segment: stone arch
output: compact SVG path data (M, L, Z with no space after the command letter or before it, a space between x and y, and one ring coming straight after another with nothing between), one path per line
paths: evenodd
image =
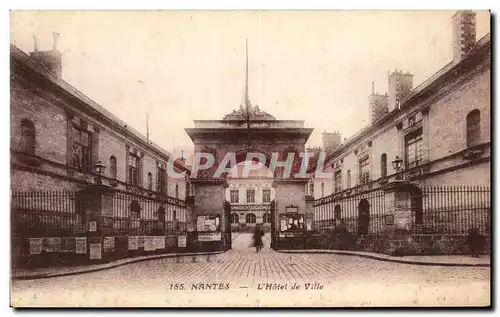
M367 199L361 199L361 200L358 205L358 233L361 234L368 234L369 232L370 210L370 205Z

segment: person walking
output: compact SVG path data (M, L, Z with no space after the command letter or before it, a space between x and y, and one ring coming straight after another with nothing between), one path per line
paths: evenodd
M256 252L260 252L263 246L263 241L262 239L264 235L264 232L259 223L258 225L256 225L253 236L254 246L256 248Z

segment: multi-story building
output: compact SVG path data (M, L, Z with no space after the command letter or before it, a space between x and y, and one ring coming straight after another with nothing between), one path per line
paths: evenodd
M476 41L475 24L475 13L468 11L459 11L452 17L453 27L452 43L454 59L417 87L413 87L413 74L396 71L389 75L388 94L371 94L368 98L371 109L371 124L344 141L334 149L325 149L326 157L323 171L329 173L329 179L311 176L310 191L316 199L315 220L330 227L338 220L345 219L351 231L373 233L385 230L398 222L398 211L407 202L402 194L388 197L384 191L392 181L406 182L417 194L408 193L410 207L408 213L401 217L402 228L412 229L416 226L430 228L435 231L457 234L463 234L474 225L482 232L489 232L490 214L489 196L491 151L490 125L491 117L490 55L491 45L489 34Z
M265 230L269 230L271 225L271 203L275 198L275 189L272 187L273 179L267 176L268 169L263 166L259 169L251 172L247 177L242 177L242 168L245 164L243 163L232 170L238 171L237 177L228 179L228 187L226 190L226 199L231 205L231 227L233 231L239 231L252 230L257 224L261 224Z
M395 71L389 76L389 92L381 96L372 92L368 99L372 110L371 124L346 140L332 151L326 151L325 170L332 174L332 179L316 179L314 183L314 198L324 197L348 189L382 180L397 173L392 163L398 157L402 159L405 179L418 180L421 184L434 185L490 185L490 179L490 52L491 46L489 34L475 43L475 13L462 10L453 16L453 60L417 87L413 88L412 74Z
M35 51L27 54L11 44L10 49L11 69L11 180L14 233L23 237L34 235L42 236L51 234L57 237L57 230L65 230L64 235L78 235L89 231L89 224L95 230L106 227L113 232L127 233L127 230L136 229L134 234L148 234L150 227L159 228L157 222L167 229L185 228L187 220L184 201L190 172L180 160L174 160L172 155L139 133L62 79L62 55L55 46L50 51ZM88 197L79 195L96 184L106 186L112 194L112 199L102 203L100 211L109 213L110 222L99 224L98 228L89 223L89 212L83 207ZM186 172L185 178L172 178L167 176L167 164L171 164L176 172Z

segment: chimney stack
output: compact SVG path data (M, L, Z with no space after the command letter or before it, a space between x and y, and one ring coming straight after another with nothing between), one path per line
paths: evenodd
M338 131L331 133L325 131L322 135L322 140L323 150L327 153L331 153L341 145L341 139L342 141L341 135Z
M387 94L381 95L375 92L375 82L372 82L372 92L369 96L370 125L377 121L388 113L388 98Z
M389 75L388 82L388 111L390 112L395 109L399 108L400 104L405 97L410 93L412 89L413 75L409 73L404 73L401 71L396 70Z
M476 40L476 13L468 10L463 11L459 11L453 15L452 20L453 25L452 28L452 39L453 61L456 63L461 61L465 55L475 48Z
M34 51L30 53L30 57L39 64L41 65L51 72L56 75L57 79L62 77L62 55L57 49L57 44L59 33L53 32L53 45L52 50L44 51L40 51L38 48L38 41L34 35Z

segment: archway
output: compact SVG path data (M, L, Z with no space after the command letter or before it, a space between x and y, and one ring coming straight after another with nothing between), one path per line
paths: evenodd
M368 201L366 199L362 199L359 204L358 207L358 234L363 235L369 234L370 209L370 206Z

